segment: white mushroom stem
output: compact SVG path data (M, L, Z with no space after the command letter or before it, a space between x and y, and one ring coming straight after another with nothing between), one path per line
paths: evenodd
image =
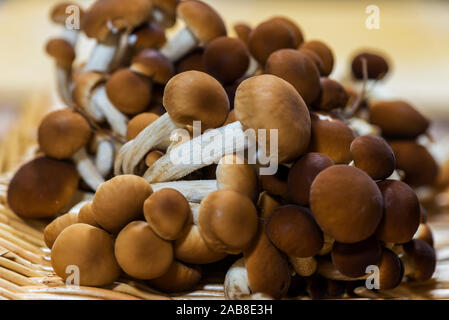
M113 142L107 139L102 138L98 143L95 160L95 165L98 171L101 176L106 177L111 171L113 166L114 160L114 147Z
M346 124L359 136L371 135L380 136L381 131L379 127L371 124L365 120L360 118L355 117L351 117L353 118L346 119Z
M248 276L245 264L244 257L238 260L231 266L226 274L224 282L224 294L226 299L241 299L250 295L251 295L251 290L249 284Z
M71 69L67 69L57 65L56 68L57 90L59 93L62 100L67 106L71 106L72 104L72 83L71 78L72 74Z
M112 36L110 40L106 43L97 43L93 50L89 59L85 66L84 65L83 71L88 72L86 71L108 72L110 66L113 62L119 48L120 34L115 34L117 35Z
M256 72L259 68L259 63L251 56L250 55L250 59L248 68L246 72L245 71L245 76L251 76L255 75Z
M69 209L67 213L78 214L82 207L86 204L92 201L90 200L84 200L80 202L79 202L71 208Z
M127 126L128 120L126 116L116 109L107 96L106 90L104 86L100 86L93 94L91 100L91 106L102 113L107 120L113 130L122 136L126 136Z
M199 203L195 203L189 202L190 208L191 208L193 224L198 225L199 213L200 208L200 204Z
M306 277L310 276L316 272L317 268L317 260L313 257L300 258L298 257L289 256L289 260L295 272L300 276Z
M86 148L82 148L76 152L72 157L76 165L77 170L81 177L92 190L96 191L100 185L104 182L104 178L100 175L91 159L89 157L85 149Z
M114 175L120 175L122 171L122 165L125 157L127 153L131 148L133 144L134 140L131 140L129 141L123 145L121 147L118 152L118 154L115 159L114 166Z
M248 140L239 121L220 128L206 131L203 135L194 138L180 145L164 155L159 159L145 172L144 177L150 183L178 180L194 171L214 163L218 163L222 156L245 150L248 146Z
M188 28L183 28L168 41L159 51L172 62L176 62L186 54L195 48L198 43L198 41L193 34Z
M65 40L71 44L74 48L76 45L79 37L79 33L78 30L74 29L69 29L65 27L64 27L59 37Z
M155 183L151 185L154 192L166 188L171 188L176 190L183 194L186 199L190 202L196 203L200 203L208 194L212 192L217 191L217 180L193 180L191 181L175 181L167 182Z

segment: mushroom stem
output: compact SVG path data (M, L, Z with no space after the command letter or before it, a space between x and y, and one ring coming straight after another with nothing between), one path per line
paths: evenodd
M114 163L114 175L116 175L116 176L121 174L122 166L124 159L124 158L131 148L133 144L134 140L131 140L129 141L120 147L119 151Z
M68 69L57 65L56 68L57 90L63 102L68 106L72 106L73 102L72 100L71 87L72 87L71 76L72 73L71 68Z
M159 51L171 61L174 62L178 60L190 51L197 45L198 41L192 33L188 28L184 28L172 37Z
M116 55L118 47L119 36L116 35L112 41L106 44L97 43L93 50L91 55L83 70L85 72L90 71L103 72L107 72Z
M62 28L62 33L61 31L60 37L68 42L74 47L76 46L78 40L79 34L78 30L65 28Z
M95 165L98 171L101 176L106 177L110 172L113 166L114 158L114 145L110 140L106 139L101 139L98 143L98 148L97 146L95 161Z
M113 130L123 136L126 136L127 124L128 118L116 109L107 96L106 90L104 86L102 86L93 93L91 101L93 107L102 112L105 117Z
M304 258L289 256L289 260L295 272L300 276L306 277L310 276L316 272L317 268L317 260L313 257L308 257Z
M217 187L217 180L194 180L192 181L175 181L156 183L151 185L154 192L166 188L172 188L178 191L183 194L186 199L190 202L199 203L210 193L218 190Z
M104 181L103 177L99 173L93 162L92 162L87 153L85 148L83 147L75 153L72 157L76 165L78 171L80 175L86 183L91 189L96 191L98 188Z
M259 67L259 63L251 56L250 55L250 60L248 68L246 72L245 71L245 76L254 76L257 71Z
M224 282L224 292L225 298L229 300L240 299L251 295L251 291L249 285L248 275L246 270L244 258L241 258L234 263L229 269L226 274Z

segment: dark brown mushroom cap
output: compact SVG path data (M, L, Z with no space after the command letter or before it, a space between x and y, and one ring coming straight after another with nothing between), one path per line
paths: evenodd
M272 213L267 223L266 230L269 238L276 247L290 256L299 257L311 257L319 252L323 245L323 234L313 217L311 212L306 208L293 205L287 205L278 208Z
M109 284L115 281L120 276L120 269L114 255L114 239L106 231L86 224L78 223L68 227L62 231L54 243L51 252L51 261L53 269L57 275L65 280L71 273L66 273L69 266L75 266L79 268L80 285L85 286L101 286Z
M436 256L435 251L429 244L422 240L418 239L415 239L403 245L403 247L406 257L404 258L405 270L407 276L415 280L420 281L425 281L429 280L432 276L435 270L436 264Z
M272 75L260 75L248 79L242 82L237 89L234 108L236 113L236 117L241 123L245 130L249 128L256 130L261 129L267 129L267 146L270 146L269 129L278 129L278 162L281 163L287 162L297 158L305 152L310 140L310 116L306 105L301 97L292 85L280 78Z
M438 176L439 167L435 160L428 150L424 146L420 145L413 141L388 141L396 157L396 165L397 169L403 170L405 174L404 182L414 187L417 187L427 185L432 186Z
M281 49L288 48L295 49L295 36L292 32L289 26L282 21L277 19L273 19L261 23L255 28L251 32L249 40L249 49L253 57L263 66L264 66L269 56L274 52Z
M249 286L250 286L252 293L261 293L266 294L276 299L282 298L287 292L290 285L291 279L289 267L286 258L270 241L266 233L265 224L261 222L259 225L259 229L257 237L250 248L244 252L245 263L248 275Z
M133 37L132 47L137 50L152 49L158 49L162 47L166 43L167 39L166 40L165 30L157 24L153 22L148 22L136 28L132 33L130 37Z
M383 57L377 54L367 52L363 52L355 56L352 61L352 74L356 79L361 80L363 79L363 60L367 61L366 62L367 70L367 75L368 79L375 79L379 80L383 78L387 74L389 70L389 66L387 60Z
M311 58L317 67L321 76L324 76L325 72L325 66L321 58L313 51L309 49L300 47L300 51L304 53Z
M46 45L46 50L47 54L54 58L58 66L65 69L71 69L74 59L75 61L76 54L72 44L65 40L61 38L55 38L49 40Z
M83 20L83 30L89 38L95 38L98 42L103 42L107 41L111 34L115 31L131 30L149 20L152 7L152 2L147 0L128 0L124 2L121 0L101 0L93 3L85 13Z
M176 62L175 66L176 72L177 73L182 73L188 71L198 71L202 72L207 73L207 70L205 66L204 67L203 58L204 48L200 47L197 47L189 53Z
M290 170L288 176L288 191L289 199L299 205L309 205L309 197L311 185L315 178L320 172L334 164L334 162L326 155L318 153L307 153L295 162L295 163Z
M325 234L332 236L336 241L346 243L353 243L362 241L373 235L382 218L383 210L383 206L382 194L374 181L365 173L360 169L344 165L336 165L328 168L319 173L312 184L310 192L310 207L318 224Z
M201 121L202 130L219 127L223 124L229 112L229 102L225 90L217 80L205 73L196 71L189 71L177 75L170 79L166 86L163 99L163 103L172 120L177 123L187 126L192 126L194 121Z
M420 212L419 200L414 190L405 183L395 180L386 180L378 183L378 186L382 194L384 202L384 214L376 232L376 237L384 242L399 243L406 243L412 239L419 226Z
M372 104L370 108L370 122L379 127L382 131L382 135L389 138L406 139L414 139L418 136L425 133L429 126L429 121L418 111L413 106L403 101L398 100L394 101L381 101Z
M44 240L47 247L51 249L55 241L59 235L64 229L73 224L78 223L78 213L67 213L60 216L55 219L45 227L44 232Z
M143 279L147 280L159 277L167 272L173 261L173 247L171 242L159 238L149 225L143 221L133 221L120 231L116 239L115 246L115 254L118 263L125 273L133 277L139 279Z
M392 251L383 247L382 251L382 255L380 261L378 265L379 271L379 288L383 290L396 288L401 282L404 274L404 268L402 262L398 256Z
M148 106L151 100L152 92L152 82L148 78L134 72L127 68L114 72L108 80L105 87L107 95L112 104L120 111L126 114L137 114L145 110Z
M341 120L320 114L312 113L311 116L311 138L309 147L309 151L325 154L337 164L341 163L348 164L353 159L350 151L350 146L355 137L355 135L351 128Z
M153 113L148 112L144 112L137 115L131 119L128 123L128 125L126 135L127 140L131 140L133 139L143 130L149 125L155 121L159 118L159 116Z
M217 11L207 4L201 1L191 0L183 1L177 6L177 14L185 23L188 28L194 35L200 43L207 43L218 37L226 35L226 28L224 23Z
M18 215L29 218L42 218L54 216L68 204L72 198L77 188L79 180L79 176L75 167L72 163L61 161L46 157L39 157L23 165L15 174L9 183L7 197L9 207Z
M235 38L225 37L219 37L208 43L203 55L203 62L209 74L213 76L222 83L227 84L234 82L244 75L248 68L250 59L249 53L243 41Z
M239 39L243 41L246 47L250 46L249 45L249 39L252 29L248 24L244 23L236 23L233 27L236 34Z
M95 221L92 209L92 202L89 202L83 206L80 210L77 217L78 217L78 221L79 223L83 223L91 225L95 227L100 227L100 225Z
M332 249L331 256L333 265L343 274L349 277L356 278L366 275L366 268L371 265L377 265L381 259L382 253L380 242L374 237L369 238L357 243L346 244L346 243L335 242Z
M344 87L338 82L332 79L323 76L320 80L321 91L318 97L312 105L314 107L318 109L323 110L329 111L335 109L340 109L345 108L348 102L349 97Z
M161 84L166 84L175 73L174 67L171 61L159 52L159 51L152 49L145 49L136 56L133 59L130 69L135 72L150 78L155 82Z
M298 25L295 22L288 18L283 16L277 16L270 19L271 20L278 20L283 23L289 28L292 33L294 37L294 48L298 48L304 41L304 37L302 32Z
M320 76L319 71L312 59L310 59L308 55L300 51L292 49L282 49L272 53L266 62L265 68L265 72L271 74L275 75L283 79L292 84L299 93L306 103L307 105L311 105L312 102L316 100L320 92Z
M163 19L160 23L166 28L170 28L174 26L176 22L176 9L180 1L181 0L152 0L155 9L157 9L161 11L163 15Z
M77 4L70 2L61 2L53 6L50 12L50 18L53 22L57 24L63 25L65 26L67 18L68 18L71 13L72 12L68 13L67 10L68 7L73 6L78 8L80 13L80 20L82 20L84 13L83 9Z
M184 264L174 260L172 264L166 273L160 277L147 281L150 286L165 292L170 293L176 293L183 292L194 289L200 280L202 275L201 269L197 266L188 266Z
M91 132L89 124L85 118L80 114L69 109L63 109L54 111L45 116L38 129L38 140L40 148L46 155L58 159L68 159L80 149L87 144L91 136Z
M315 40L311 40L313 41L308 41L303 43L300 48L303 49L307 49L311 50L317 54L320 58L322 61L324 65L324 73L320 74L323 76L327 76L332 72L334 65L334 55L330 47L321 41Z
M269 194L274 195L285 197L287 196L288 189L287 180L289 169L287 166L279 165L277 170L275 174L271 175L260 175L259 177L261 189L267 191Z
M355 166L364 171L375 180L382 180L387 178L394 172L396 165L396 160L392 149L382 138L375 136L360 136L353 140L351 144L350 149L354 162Z
M152 189L146 180L140 177L132 175L121 175L113 178L100 185L94 197L92 207L95 221L99 224L106 230L113 233L117 233L131 221L140 218L143 214L143 207L144 201L152 194Z

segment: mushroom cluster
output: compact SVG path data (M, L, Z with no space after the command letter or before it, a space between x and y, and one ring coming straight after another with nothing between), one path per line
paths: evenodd
M256 294L277 298L307 294L314 298L343 296L370 277L373 267L377 272L375 290L396 288L403 280L426 281L432 277L436 261L432 234L415 188L432 185L438 176L438 165L420 139L427 134L430 123L418 110L405 101L377 101L368 88L389 76L390 62L383 55L369 51L360 52L352 59L350 83L330 78L335 64L335 56L331 47L321 40L306 39L302 30L295 22L285 17L275 16L254 27L242 22L234 26L236 37L229 37L221 15L206 3L196 0L98 0L85 10L80 9L81 31L66 32L47 43L47 51L56 61L59 93L67 108L50 112L42 121L38 130L38 157L19 168L9 185L8 202L13 211L26 218L56 218L45 228L45 242L51 250L51 263L56 274L66 280L68 266L79 267L81 285L104 286L122 276L144 281L158 290L173 293L194 289L207 271L207 265L221 265L225 294L229 299L244 298ZM87 63L76 63L76 39L81 32L97 43ZM63 24L66 18L66 3L55 7L51 14L53 21ZM183 21L183 27L168 40L165 32L179 21ZM276 130L276 137L266 136L262 145L259 132ZM200 161L172 161L180 153L184 159L195 159L200 154ZM256 141L249 141L247 131L258 132ZM274 173L268 170L273 162L277 169ZM256 150L254 158L250 158L250 150Z

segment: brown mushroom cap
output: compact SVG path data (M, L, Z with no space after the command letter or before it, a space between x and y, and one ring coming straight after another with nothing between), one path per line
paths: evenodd
M95 227L100 227L100 225L95 221L92 209L92 202L88 202L82 207L81 208L78 214L78 222L91 225Z
M115 254L118 263L125 273L133 277L139 279L143 279L147 280L159 277L166 273L173 261L173 247L170 242L159 238L149 225L143 221L133 221L120 231L115 242Z
M158 49L162 47L166 43L166 39L165 30L157 24L153 22L148 22L138 27L132 32L132 36L136 38L132 45L134 49L139 50L150 49L148 48Z
M244 23L236 23L233 27L236 34L239 39L243 41L246 47L250 46L249 45L249 39L252 29L248 24Z
M403 101L398 100L394 101L381 101L372 104L370 108L370 122L379 127L382 131L382 135L389 138L408 139L414 139L418 136L426 132L429 126L429 121L419 112L412 106Z
M435 251L429 244L422 240L418 239L415 239L403 245L403 248L406 256L404 257L405 271L407 276L415 280L420 281L425 281L429 280L432 276L435 270L436 264L436 256Z
M42 121L38 129L38 140L40 148L46 155L58 159L67 159L87 144L91 136L91 132L89 124L85 118L79 114L69 109L63 109L54 111L46 115Z
M312 59L307 55L300 51L292 49L282 49L272 53L266 62L265 68L265 72L271 74L275 75L285 80L293 85L307 104L309 105L316 100L320 92L320 76L319 71Z
M304 41L304 37L302 32L298 25L295 22L288 18L283 16L277 16L270 19L271 20L278 20L283 23L289 28L292 33L294 37L294 48L298 48Z
M351 144L350 149L356 167L363 170L375 180L382 180L387 178L394 172L396 165L396 160L392 149L382 138L375 136L360 136L353 140Z
M438 165L433 157L430 153L424 146L420 145L413 141L388 141L395 155L397 169L403 170L405 174L404 182L414 187L424 186L425 185L433 185L438 176L439 169Z
M266 62L269 56L274 52L281 49L288 48L294 49L296 41L295 36L288 25L284 22L278 19L271 19L260 24L252 30L249 40L249 49L252 55L261 65L265 65Z
M307 49L311 50L317 54L320 58L322 61L324 65L324 73L320 74L323 76L327 76L332 72L334 65L334 55L331 49L326 44L321 41L315 40L311 40L313 41L308 41L303 43L300 48L303 49Z
M225 37L220 37L213 40L207 45L203 55L203 62L209 74L213 76L222 83L227 84L232 83L244 75L248 68L250 60L249 53L243 41L235 38Z
M79 108L86 110L90 102L92 95L96 88L103 84L106 80L104 74L99 73L91 71L83 72L77 75L74 81L74 86L72 95L74 101Z
M100 185L94 197L92 207L94 218L104 229L115 234L119 231L131 221L142 216L143 212L143 206L144 202L152 193L152 189L146 180L140 177L132 175L121 175L113 178Z
M402 262L398 256L394 252L388 249L384 248L382 250L382 255L380 261L378 265L379 269L379 285L380 289L384 290L388 289L392 289L396 287L401 283L404 273L404 268Z
M383 78L387 74L389 70L389 66L387 60L383 57L377 54L367 52L363 52L355 56L352 61L352 74L356 79L361 80L363 79L363 64L362 62L365 58L367 69L367 75L368 79L374 79L379 80Z
M128 125L126 135L127 140L131 140L133 139L143 130L149 125L155 121L159 118L159 116L153 113L148 112L144 112L137 115L132 118L128 123Z
M53 6L50 12L50 18L53 22L57 24L63 25L65 26L67 18L69 17L69 13L67 13L67 8L70 6L74 6L78 8L80 12L80 19L82 20L84 12L80 6L74 3L70 2L61 2Z
M127 68L114 72L106 83L106 93L112 104L120 111L126 114L137 114L145 110L148 106L151 100L152 92L152 82L148 78L138 74Z
M290 170L288 176L288 194L290 200L299 205L309 205L309 197L311 185L315 178L320 172L334 164L334 162L326 155L318 153L307 153L299 159L296 162Z
M189 0L187 1L182 1L177 8L177 14L185 23L188 28L194 35L200 43L207 43L218 37L226 35L226 27L220 15L210 6L202 1Z
M332 262L335 267L343 274L349 277L356 278L360 277L366 274L366 268L370 265L377 265L381 259L382 251L379 241L375 237L371 237L358 243L344 244L346 243L335 242L331 252Z
M201 121L202 130L218 127L223 124L229 112L229 102L225 90L217 80L205 73L196 71L189 71L177 75L170 79L166 86L163 99L163 103L172 120L177 123L188 126L192 126L194 120ZM191 0L182 3L192 2Z
M235 114L235 110L233 108L229 113L224 123L223 122L223 126L225 126L231 123L238 121Z
M275 174L271 175L260 175L259 177L261 189L266 191L270 194L280 196L286 198L288 191L288 186L287 181L289 172L289 168L280 164Z
M166 84L169 80L175 73L174 67L173 63L158 51L153 49L145 49L136 56L133 59L130 69L135 72L143 75L150 78L155 82L161 84Z
M198 223L200 232L208 246L215 251L225 252L233 254L237 254L248 248L255 236L257 231L258 223L257 211L254 205L248 197L231 190L220 190L210 193L207 197L202 200L199 214Z
M383 197L384 207L383 217L376 232L376 237L384 242L401 243L405 243L411 240L418 228L420 219L420 207L418 198L413 189L403 182L394 180L386 180L378 183L378 185Z
M156 150L149 152L145 158L145 163L147 167L151 167L156 161L164 155L164 153L160 151Z
M39 157L23 165L15 174L9 184L8 189L7 198L9 207L17 214L29 218L42 218L54 216L68 204L72 198L77 188L79 180L79 176L75 167L72 163L60 161L45 157Z
M162 12L164 17L161 23L165 28L169 28L173 27L176 22L176 9L180 1L181 0L152 0L154 7Z
M312 105L316 108L322 110L329 111L335 109L340 109L345 108L348 102L349 97L344 87L340 83L336 81L326 77L322 77L320 80L321 91L318 97Z
M347 243L353 243L362 241L373 235L382 218L383 210L382 206L383 202L381 193L375 182L365 173L360 169L344 165L336 165L328 168L319 173L312 184L310 192L310 207L318 224L326 235L328 234L340 242Z
M267 223L266 230L270 239L276 247L290 256L299 257L311 257L319 252L323 245L323 234L314 219L311 212L306 208L293 205L287 205L278 208L272 213Z
M194 266L191 267L174 260L172 264L166 273L160 277L148 281L149 285L165 292L170 293L184 292L193 289L197 285L201 278L201 268Z
M318 69L321 76L324 77L325 71L325 66L321 58L313 51L309 49L300 47L300 51L302 52L308 56L310 57L315 64Z
M278 162L281 163L290 161L298 157L305 152L310 140L310 116L306 105L301 97L292 85L280 78L272 75L260 75L248 79L242 82L237 90L235 100L235 108L236 116L245 129L251 128L255 130L262 129L266 129L268 134L270 129L278 129ZM266 140L268 146L270 142L269 135Z
M182 73L188 71L198 71L202 72L207 73L207 70L205 66L204 67L203 58L204 48L200 47L197 47L178 61L177 61L175 65L176 73Z
M276 299L282 298L287 292L290 285L291 279L288 263L285 257L270 241L266 233L264 223L259 223L259 228L257 237L250 248L244 252L245 263L248 275L249 286L250 286L252 293L261 293L266 294Z
M318 152L326 155L336 163L342 163L347 164L353 159L350 151L351 142L355 139L355 135L352 129L342 121L328 116L323 117L321 114L311 113L311 138L309 148L309 152Z
M67 69L71 68L76 55L75 51L72 44L65 40L61 38L54 38L56 39L51 39L47 42L46 46L46 50L47 54L54 58L56 62L56 64L62 68Z
M98 228L85 224L78 223L70 226L63 230L54 243L51 252L51 260L52 266L56 274L65 280L71 274L66 272L68 266L77 266L79 269L80 285L89 286L100 286L112 283L120 276L120 269L114 255L114 240L108 233Z
M164 188L150 195L144 202L144 215L146 220L156 234L164 240L174 240L180 237L192 213L188 202L184 196L177 190L169 188Z
M47 225L44 230L44 240L47 246L47 247L51 249L56 239L63 230L69 226L78 223L78 213L67 213L60 216Z

